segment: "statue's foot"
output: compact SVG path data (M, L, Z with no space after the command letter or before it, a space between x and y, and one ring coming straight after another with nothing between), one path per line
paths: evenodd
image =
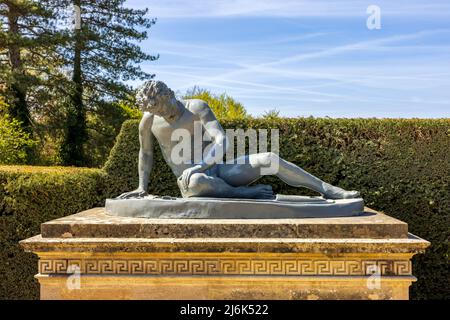
M323 194L324 198L329 199L346 199L359 198L361 194L357 191L351 190L353 191L348 191L338 187L330 185L331 184L325 183L324 182L324 187L325 193Z
M241 187L236 188L237 193L236 197L240 198L259 199L274 199L274 196L273 191L271 186L269 185L258 184L258 185L251 186Z

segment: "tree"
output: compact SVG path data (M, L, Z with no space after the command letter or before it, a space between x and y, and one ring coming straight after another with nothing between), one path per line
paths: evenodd
M61 48L61 52L65 59L65 63L72 71L70 91L66 104L66 120L65 137L61 147L61 157L65 165L86 165L86 158L84 152L84 147L88 136L86 122L86 112L95 111L113 100L127 100L132 91L131 87L124 82L131 80L143 80L150 79L154 76L145 72L138 65L144 61L152 61L158 58L144 53L136 43L147 38L147 31L157 20L146 18L147 10L137 10L124 7L125 0L61 0L60 5L74 6L80 14L80 28L69 34L71 46ZM59 18L68 19L67 13L61 9Z
M8 107L4 100L4 97L0 96L0 164L16 164L25 163L27 159L27 150L35 145L35 141L30 136L30 134L24 131L20 122L16 119L10 117L5 111Z
M0 0L0 67L2 71L0 81L4 85L9 107L8 111L10 115L22 122L25 130L30 131L31 122L28 96L29 90L32 86L41 85L50 79L55 71L54 63L59 59L54 49L59 40L55 24L53 11L54 7L53 0L46 1L45 6L41 2L30 0Z
M58 56L54 49L58 38L53 18L53 0L46 1L45 4L37 1L29 0L0 0L0 82L8 103L7 113L12 120L16 120L24 132L32 135L32 121L30 113L30 94L31 89L52 78L55 70L53 62L58 60Z
M232 119L241 119L247 117L247 113L243 105L225 93L218 95L214 94L207 90L195 87L186 92L186 94L182 97L185 99L199 99L203 100L210 106L217 118Z
M265 111L263 115L262 116L263 119L267 119L274 120L279 119L281 118L280 113L280 111L276 109L273 109Z

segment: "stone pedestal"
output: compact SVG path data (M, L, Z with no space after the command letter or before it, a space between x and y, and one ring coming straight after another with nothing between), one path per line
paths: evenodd
M430 243L409 233L405 223L367 208L361 216L333 218L273 219L217 219L213 220L195 219L158 219L126 218L107 215L104 208L97 208L59 219L42 224L41 234L20 242L25 249L39 255L39 272L36 276L40 283L41 299L408 299L409 286L417 279L412 275L411 258L414 254L423 252Z

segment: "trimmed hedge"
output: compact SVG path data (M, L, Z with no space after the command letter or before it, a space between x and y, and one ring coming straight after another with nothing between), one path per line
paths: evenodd
M124 192L129 191L138 187L138 170L139 138L138 134L139 120L129 120L123 123L122 129L117 138L116 143L112 149L109 158L105 164L104 169L107 176L107 180L105 192L108 197L114 197ZM155 151L153 170L150 177L149 190L150 194L181 196L177 186L176 179L171 170L163 158L161 151L159 147L154 147L154 153Z
M407 222L411 232L430 241L432 245L425 254L416 256L413 261L414 273L419 280L412 286L411 299L450 298L449 240L450 236L450 120L346 119L326 119L304 118L290 119L272 118L268 119L248 119L236 121L221 121L224 128L278 128L280 132L280 155L326 181L342 187L361 191L367 205ZM25 254L17 244L19 240L38 234L40 223L101 204L105 198L115 196L138 186L137 157L139 149L138 132L138 119L125 122L103 170L78 169L70 168L0 167L0 187L1 241L4 248L1 252L0 269L2 276L0 287L0 298L34 298L38 297L37 284L32 278L36 271L36 259L30 254ZM156 155L154 169L151 176L149 192L154 194L180 196L176 180L162 157L159 148L155 148ZM273 184L275 193L305 194L306 190L287 186L275 177L264 177L261 182Z
M0 166L0 242L1 246L0 255L0 299L36 299L40 296L38 284L33 277L38 272L36 255L29 253L25 253L17 242L40 233L40 224L47 221L103 204L103 194L105 173L99 169L17 166Z

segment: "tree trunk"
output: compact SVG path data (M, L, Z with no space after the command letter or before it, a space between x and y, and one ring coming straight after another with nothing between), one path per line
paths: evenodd
M8 46L9 60L13 76L12 82L9 85L9 91L11 94L11 100L9 103L8 113L14 118L20 121L25 132L32 133L30 115L27 104L26 97L26 84L19 80L24 76L24 72L20 52L20 47L16 40L9 42ZM8 8L8 23L9 27L8 30L11 38L20 38L18 20L18 14L15 9L11 4L7 4Z

